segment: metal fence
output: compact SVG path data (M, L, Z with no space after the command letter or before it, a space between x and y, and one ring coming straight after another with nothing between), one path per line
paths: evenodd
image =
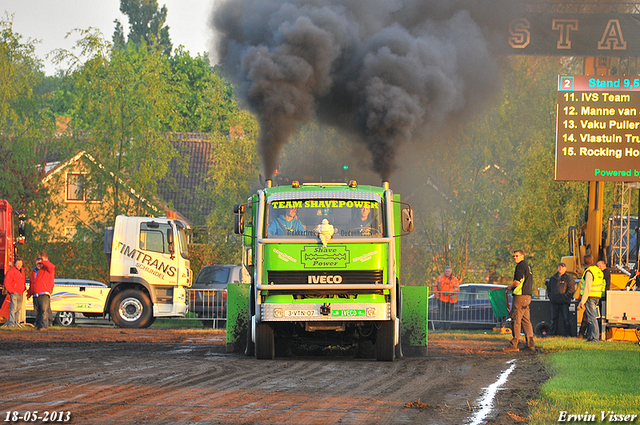
M484 328L491 329L503 321L494 315L487 290L477 291L478 292L461 290L460 292L430 291L429 304L428 319L432 329L463 328Z
M187 294L189 303L188 304L189 312L194 314L189 314L184 319L198 320L202 321L205 327L221 328L226 326L227 316L227 293L226 289L189 289ZM192 317L195 313L196 317Z

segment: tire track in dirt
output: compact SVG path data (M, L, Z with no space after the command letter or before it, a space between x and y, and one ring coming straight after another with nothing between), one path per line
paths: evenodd
M155 342L148 336L127 342L115 341L66 342L61 334L53 341L4 340L0 332L0 365L4 372L0 377L0 383L5 390L0 396L0 411L70 410L77 424L216 424L323 424L330 423L353 424L460 424L471 416L470 403L477 399L482 389L494 381L508 357L499 351L498 345L479 347L475 341L432 342L426 358L409 358L390 363L343 357L289 357L262 362L242 355L224 353L224 347L216 344ZM527 406L523 394L532 394L536 390L522 381L516 384L514 397L502 397L492 424L506 425L513 422L508 412L527 417ZM531 361L527 377L538 376L540 367ZM135 339L134 332L115 337ZM198 336L188 335L183 338L195 341Z

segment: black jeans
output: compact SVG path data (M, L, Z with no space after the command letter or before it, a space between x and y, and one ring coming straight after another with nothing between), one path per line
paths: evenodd
M49 325L52 318L48 316L50 316L50 295L44 295L34 296L33 299L34 309L36 312L36 320L35 322L36 328L40 329L42 328L47 329Z
M569 304L567 303L557 304L551 303L551 322L549 335L553 336L554 335L558 335L558 323L560 318L562 319L563 327L563 336L570 336L570 334Z
M451 321L452 311L454 304L452 303L446 302L439 300L440 315L440 319L442 322L442 329L447 330L451 329Z

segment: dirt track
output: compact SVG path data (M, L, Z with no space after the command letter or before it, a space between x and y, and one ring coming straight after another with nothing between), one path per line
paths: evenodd
M0 330L0 419L4 420L8 410L23 414L28 411L69 411L74 424L362 424L461 424L469 421L478 409L475 404L485 387L493 383L514 357L517 365L504 390L499 392L495 402L495 412L486 424L512 424L520 422L529 415L527 401L535 396L540 385L548 377L534 355L501 353L503 342L491 342L431 339L427 358L408 358L389 363L335 356L278 358L273 361L260 361L240 355L226 353L223 331L95 328L50 329L47 333L28 330Z

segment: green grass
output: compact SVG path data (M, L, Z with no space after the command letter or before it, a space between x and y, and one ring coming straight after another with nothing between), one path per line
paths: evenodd
M569 414L596 414L596 422L601 422L601 412L613 411L617 414L640 414L640 347L637 343L625 342L604 342L593 344L580 339L562 338L549 338L536 341L537 345L547 354L544 358L552 377L542 386L539 399L531 401L531 423L538 424L557 423L561 411L565 411Z
M197 316L192 312L188 312L184 318L169 318L165 319L161 318L157 318L151 327L152 328L202 328L203 326L201 320L189 320L189 318L194 318Z

